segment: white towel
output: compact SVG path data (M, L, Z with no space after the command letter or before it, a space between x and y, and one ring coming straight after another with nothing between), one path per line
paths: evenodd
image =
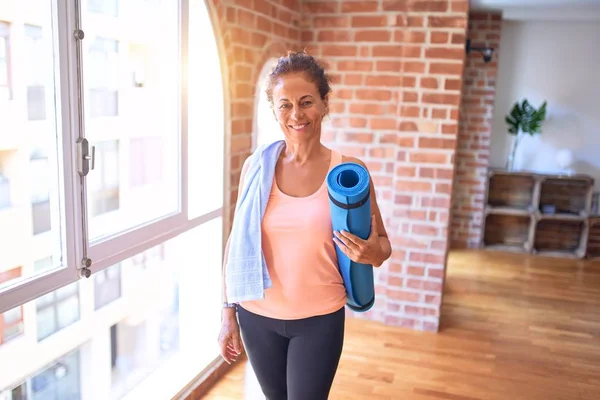
M260 146L252 155L248 161L248 167L244 177L244 187L240 188L238 204L234 217L230 238L228 257L226 265L226 279L227 301L231 303L254 300L263 299L265 290L272 286L262 248L261 225L271 190L277 161L285 143L281 140L272 143Z

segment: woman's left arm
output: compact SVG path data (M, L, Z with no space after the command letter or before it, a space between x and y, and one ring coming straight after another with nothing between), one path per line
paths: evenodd
M372 178L369 173L370 186L371 222L371 233L367 239L362 239L346 231L335 232L335 236L334 240L345 254L353 261L372 265L379 268L391 255L392 250L391 245L376 198L376 194ZM368 173L368 169L364 162L354 157L344 157L344 162L354 162L364 167Z

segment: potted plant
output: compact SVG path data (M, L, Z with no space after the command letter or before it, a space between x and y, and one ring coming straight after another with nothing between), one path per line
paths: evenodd
M506 169L510 171L514 169L514 162L516 151L521 140L526 135L533 136L540 133L542 124L545 120L546 116L546 106L548 102L544 101L541 106L537 109L529 103L526 98L519 104L517 101L513 106L510 114L504 118L508 126L508 133L513 136L512 147L508 157Z

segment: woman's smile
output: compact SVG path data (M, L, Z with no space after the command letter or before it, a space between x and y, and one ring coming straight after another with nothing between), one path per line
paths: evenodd
M310 123L308 122L306 123L301 124L287 125L291 128L298 132L304 132L306 127L308 127Z

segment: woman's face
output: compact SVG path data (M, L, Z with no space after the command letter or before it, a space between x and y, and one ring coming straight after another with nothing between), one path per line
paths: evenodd
M323 118L327 113L327 99L322 100L320 96L316 85L311 81L307 79L304 73L287 74L280 78L273 89L273 108L274 114L284 133L287 138L298 140L305 140L314 137L320 137L321 131L321 123Z

